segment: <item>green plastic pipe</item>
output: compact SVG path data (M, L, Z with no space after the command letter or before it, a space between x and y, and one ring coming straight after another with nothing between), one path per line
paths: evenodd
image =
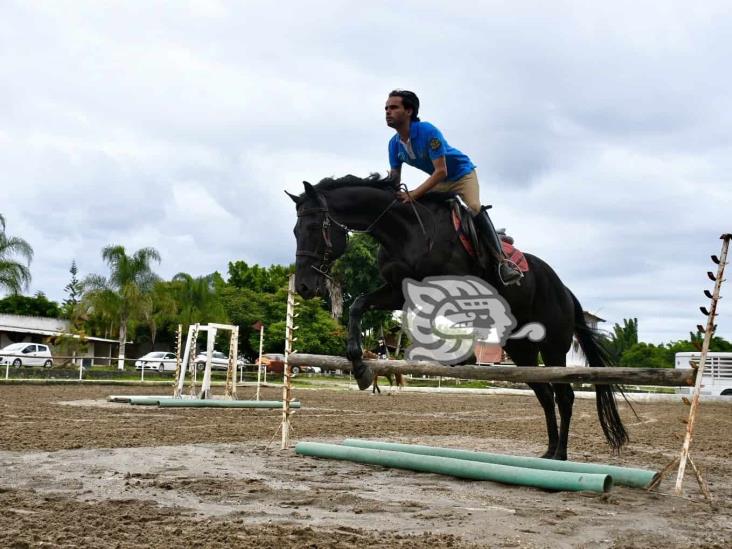
M612 479L609 475L550 471L517 467L442 457L422 455L411 453L310 442L299 442L295 449L297 454L322 458L339 459L416 471L443 474L461 478L476 480L489 480L509 484L529 486L551 490L607 492L612 486Z
M490 463L535 469L567 472L601 474L606 474L611 476L615 484L643 488L647 487L656 477L658 473L644 469L628 468L602 464L583 463L537 458L488 453L437 447L383 442L360 439L347 439L343 441L344 446L397 451L425 455L439 456L486 463Z
M171 407L179 408L182 407L199 407L222 408L282 408L283 405L282 401L248 400L223 400L201 399L174 399L159 399L159 406L164 408ZM302 404L298 401L293 401L289 403L291 408L300 408Z
M130 405L147 406L158 406L161 399L161 397L146 397L138 396L136 397L130 397L128 401Z

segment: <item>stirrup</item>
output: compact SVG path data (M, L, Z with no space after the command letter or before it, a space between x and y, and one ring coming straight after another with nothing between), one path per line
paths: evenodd
M512 284L520 285L520 282L524 275L513 261L505 259L499 263L498 272L499 279L505 286L514 285Z

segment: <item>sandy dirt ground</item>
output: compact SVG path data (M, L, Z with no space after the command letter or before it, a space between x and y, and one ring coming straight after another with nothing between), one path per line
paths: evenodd
M106 403L109 394L161 394L161 388L0 385L0 547L318 547L732 547L732 404L703 403L691 452L708 482L715 501L706 503L692 474L686 476L684 497L671 496L675 473L654 492L616 486L607 494L556 492L297 456L292 449L280 450L278 437L270 444L280 424L280 414L271 410L162 409ZM411 394L373 396L365 392L297 390L303 407L293 418L293 440L337 442L349 436L535 456L544 452L545 428L539 404L530 396ZM591 399L576 401L570 444L570 460L660 469L679 453L688 408L681 403L636 403L637 418L625 404L620 409L633 441L620 455L613 455L603 440ZM279 392L269 389L263 397L278 399ZM249 388L239 398L254 396Z

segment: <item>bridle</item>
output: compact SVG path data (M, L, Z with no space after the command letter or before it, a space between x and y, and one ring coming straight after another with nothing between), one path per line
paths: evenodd
M321 232L325 246L321 254L316 251L296 251L296 257L312 257L320 261L320 267L311 266L314 270L326 278L332 281L329 271L332 266L333 259L332 254L333 248L331 234L331 229L333 225L339 228L345 233L347 238L349 232L360 233L370 233L375 226L394 205L399 202L396 198L374 219L366 229L362 230L353 229L342 223L334 219L330 213L326 199L322 194L318 193L317 196L320 207L306 208L298 212L298 218L321 214L323 215L321 226Z
M347 238L349 232L369 234L380 220L400 201L396 198L391 201L387 207L363 230L353 229L333 218L329 210L327 201L321 193L316 194L319 203L319 207L306 208L298 212L298 218L322 214L321 232L325 246L321 254L316 251L296 251L296 257L311 257L320 261L319 268L312 264L311 268L330 281L334 280L329 272L333 262L332 254L333 250L331 235L331 229L334 225L345 233ZM427 234L414 202L409 202L418 220L423 233L427 239L428 245L428 252L432 245L431 239Z

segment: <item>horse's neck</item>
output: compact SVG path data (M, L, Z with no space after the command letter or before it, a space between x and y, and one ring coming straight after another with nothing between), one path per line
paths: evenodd
M365 187L358 187L353 189L341 189L332 193L332 198L328 198L329 205L332 209L333 217L353 230L362 231L372 228L372 224L382 213L388 209L394 197L385 192ZM379 221L384 220L391 212L387 212Z
M350 189L333 204L333 217L353 230L369 232L390 254L396 253L398 249L410 244L414 234L424 238L421 230L417 228L415 233L414 225L417 221L413 213L408 213L403 205L399 203L394 204L395 195L377 189L361 188L360 196L355 193L355 189Z

